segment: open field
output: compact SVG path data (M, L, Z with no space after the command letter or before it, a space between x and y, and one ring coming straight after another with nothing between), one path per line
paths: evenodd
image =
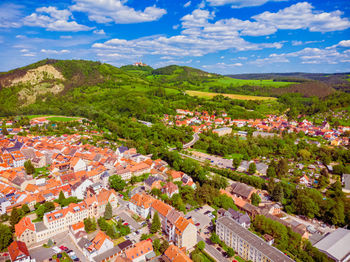
M27 117L30 119L46 119L50 121L64 122L75 121L81 119L80 117L73 117L61 116L43 115L31 115Z
M276 98L272 97L253 96L246 95L228 94L217 93L205 92L200 91L186 90L186 93L191 96L196 96L206 98L211 98L215 96L222 95L226 97L228 97L232 99L243 100L276 100Z
M220 84L237 86L245 86L243 85L251 86L270 87L278 88L281 87L285 87L295 83L296 82L291 82L273 81L272 79L254 80L237 79L233 78L225 77L218 80L218 81Z

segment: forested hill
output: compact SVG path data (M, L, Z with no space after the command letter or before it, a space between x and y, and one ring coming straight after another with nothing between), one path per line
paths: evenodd
M323 73L311 73L296 72L292 73L272 73L250 74L232 74L227 76L232 78L246 80L255 80L272 79L275 81L280 81L295 82L299 83L308 82L318 81L328 85L329 86L338 90L341 90L346 92L350 92L350 73L333 73L329 74Z
M136 66L130 65L119 68L105 63L81 60L62 60L46 59L33 64L6 72L0 73L0 116L23 114L55 114L84 116L91 119L99 118L104 119L117 116L133 117L149 121L157 121L165 114L173 114L176 108L185 108L193 110L200 105L209 111L220 110L228 112L232 117L243 118L258 118L267 113L271 113L272 108L283 111L292 106L294 113L312 114L322 109L336 106L341 107L347 104L349 97L335 91L330 85L312 80L300 83L296 81L292 82L270 80L247 80L235 79L189 67L173 65L155 69L149 66ZM196 90L205 92L268 96L278 97L278 104L269 107L261 106L262 102L238 100L234 101L228 99L216 98L210 100L205 97L191 97L186 94L185 90ZM315 96L320 98L309 98Z

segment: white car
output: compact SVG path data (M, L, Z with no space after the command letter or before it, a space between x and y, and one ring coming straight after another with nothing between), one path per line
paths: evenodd
M57 254L63 251L56 246L55 246L51 248L53 249L53 251Z

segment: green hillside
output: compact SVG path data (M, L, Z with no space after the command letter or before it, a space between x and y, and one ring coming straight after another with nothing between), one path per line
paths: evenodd
M164 114L174 114L176 108L186 108L194 111L199 105L203 110L214 111L227 111L230 116L238 118L257 118L262 117L267 113L276 113L285 111L289 106L294 108L287 112L311 114L315 111L331 107L340 107L347 102L347 96L336 94L331 96L334 91L327 86L322 86L315 82L311 85L305 82L303 86L295 87L294 83L268 80L250 80L234 79L216 74L208 73L198 69L188 67L172 65L154 70L150 67L125 66L118 68L111 65L98 62L79 60L59 60L47 59L24 67L0 74L0 116L23 114L27 115L48 114L72 116L81 116L102 121L119 117L129 117L155 122L160 121ZM185 90L201 91L220 94L236 94L231 96L214 96L210 99L198 97L192 97L186 94ZM278 98L275 102L258 100L254 101L238 100L243 95L273 96ZM303 97L294 93L301 93L324 97L337 97L337 101L326 105L319 99ZM309 92L311 87L313 92Z

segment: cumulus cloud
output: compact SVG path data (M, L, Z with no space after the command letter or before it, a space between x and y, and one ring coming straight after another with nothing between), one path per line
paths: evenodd
M282 63L286 63L290 62L286 57L286 55L284 54L277 54L273 53L275 54L270 54L269 56L265 58L261 58L257 59L256 60L251 62L251 64L254 64L259 66L263 66L267 64Z
M47 54L63 54L70 53L70 51L65 49L61 50L54 50L50 49L52 50L48 49L41 49L41 52Z
M210 20L214 19L215 14L206 10L196 9L192 13L185 16L181 19L183 29L179 35L168 37L162 35L130 40L120 39L112 39L103 43L95 43L93 46L99 56L112 56L120 60L125 54L137 57L145 55L159 55L163 57L169 57L202 56L210 53L214 53L218 51L231 49L240 51L249 50L257 50L265 48L281 48L283 43L261 43L257 44L246 41L242 38L235 27L234 23L229 24L222 22L211 23Z
M346 18L341 18L342 12L338 10L329 13L325 12L313 11L314 7L310 3L306 2L301 2L291 6L278 11L279 12L273 13L267 11L252 17L260 24L264 24L267 26L275 27L277 29L308 29L312 32L326 32L342 30L346 29L350 27L350 21Z
M75 4L69 8L73 11L77 11L87 13L90 20L99 23L106 23L113 22L117 24L126 24L146 22L155 21L161 18L161 17L168 12L164 9L153 6L146 7L143 11L137 10L133 8L126 5L125 4L126 1L116 0L74 0Z
M190 6L191 5L191 1L189 1L185 3L184 6L186 8Z
M96 34L101 35L105 35L106 34L104 30L102 29L100 30L94 30L93 33Z
M23 19L23 24L29 26L35 26L44 28L48 31L74 32L81 31L88 31L94 29L84 25L79 24L75 21L68 21L72 15L69 10L59 10L55 7L49 6L51 7L42 7L36 9L36 13L32 13L31 15L27 16Z
M5 3L5 4L0 5L0 28L17 28L21 26L21 23L19 22L21 14L21 9L23 9L23 6L9 3Z
M207 0L211 6L221 6L225 5L230 4L232 8L239 8L256 6L260 6L268 2L274 2L285 1L289 1L287 0Z
M342 52L334 48L310 48L308 47L295 52L278 54L272 54L265 58L261 58L249 63L261 66L268 64L277 63L288 63L292 59L293 59L302 64L327 64L350 63L350 51L346 50Z

